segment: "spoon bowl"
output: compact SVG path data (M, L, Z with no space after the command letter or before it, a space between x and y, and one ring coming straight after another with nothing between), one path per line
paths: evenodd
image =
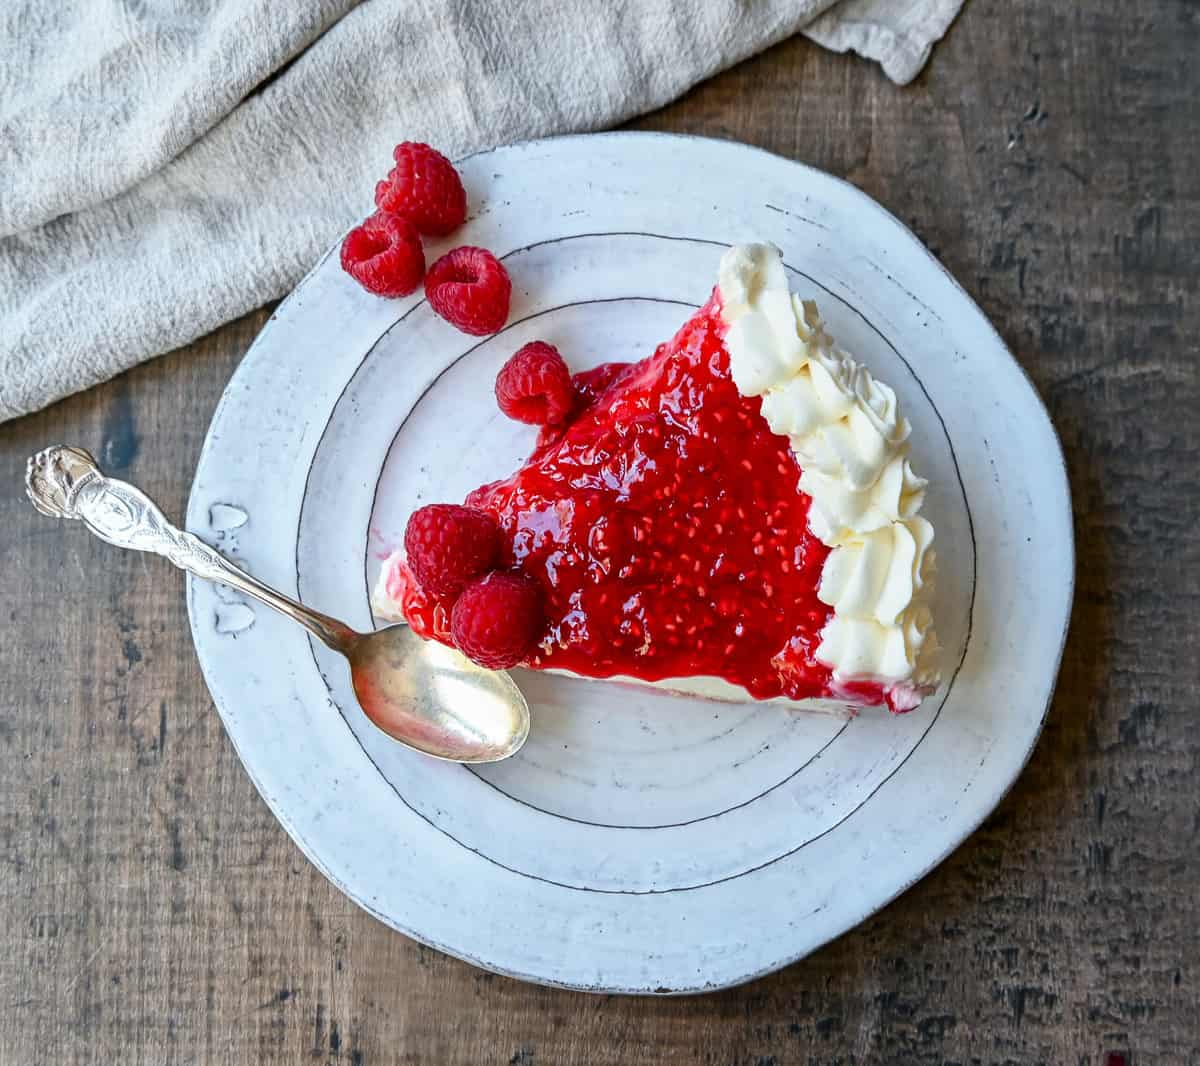
M529 734L529 713L524 698L507 672L463 667L464 657L452 648L420 638L409 626L398 624L356 638L346 650L355 694L365 714L381 731L410 746L436 758L466 763L484 763L502 760L517 752Z

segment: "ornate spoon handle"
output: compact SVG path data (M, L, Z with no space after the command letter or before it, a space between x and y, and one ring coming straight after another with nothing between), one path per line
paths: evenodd
M131 484L104 476L90 453L74 447L54 446L41 451L27 462L26 493L37 510L47 516L79 520L96 536L118 547L160 554L178 567L203 579L235 588L301 624L330 647L344 653L359 635L339 621L310 609L248 575L195 536L174 526L145 494Z

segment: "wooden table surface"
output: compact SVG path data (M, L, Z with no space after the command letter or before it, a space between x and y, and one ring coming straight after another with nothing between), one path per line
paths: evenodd
M50 442L81 443L180 516L209 417L232 371L266 318L266 309L89 393L0 429L0 605L8 621L0 645L0 899L0 1064L324 1063L548 1066L662 1062L711 1066L883 1063L1200 1063L1200 716L1200 368L1200 6L1176 0L1050 4L1037 0L972 0L916 85L896 89L872 65L794 40L724 74L635 126L737 138L846 176L907 222L983 306L1045 397L1066 449L1075 502L1079 581L1071 633L1053 711L1027 771L991 819L936 871L868 922L799 964L740 989L689 1000L597 997L538 988L483 973L393 933L340 896L306 861L255 794L211 706L188 636L181 576L159 561L108 549L81 531L35 516L18 490L25 455Z

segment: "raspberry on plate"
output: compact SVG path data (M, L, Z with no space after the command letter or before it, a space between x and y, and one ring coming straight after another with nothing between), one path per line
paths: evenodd
M521 347L505 364L496 378L495 393L501 411L514 420L529 424L546 426L560 424L570 415L575 403L575 389L569 369L557 349L544 341L533 341Z
M383 297L400 297L410 294L419 286L425 271L424 255L419 235L414 227L403 219L377 212L347 234L342 243L340 258L342 268L370 292Z
M404 218L413 224L421 233L433 236L445 236L462 224L466 216L466 194L458 173L447 158L425 143L405 142L396 146L393 153L395 165L384 180L377 183L375 193L376 204L381 211Z
M444 598L453 596L470 580L490 570L496 562L499 551L499 532L493 517L474 508L448 504L432 504L418 509L410 518L403 538L409 567L424 590L433 597Z
M465 333L481 336L497 332L507 321L511 295L511 282L505 268L494 255L483 248L464 246L453 250L436 261L425 276L425 292L431 306L436 313Z
M459 650L479 665L491 669L506 669L518 664L532 652L538 641L545 623L539 586L533 579L517 573L494 571L468 585L461 593L451 613L451 628L453 639Z

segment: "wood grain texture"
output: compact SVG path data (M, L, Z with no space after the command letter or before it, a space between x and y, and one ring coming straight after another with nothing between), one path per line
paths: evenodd
M1200 1062L1200 731L1194 721L1200 690L1200 366L1200 8L1177 0L1051 5L1032 0L972 0L920 80L898 90L867 64L790 41L710 82L637 127L740 138L848 177L912 226L983 306L1036 382L1063 437L1076 503L1079 591L1054 712L1026 773L992 818L939 869L866 924L799 964L739 990L683 1000L601 998L542 989L484 974L393 934L347 902L312 869L258 799L211 708L188 637L180 575L160 562L114 550L30 510L18 489L25 456L49 442L81 443L180 516L205 429L224 384L267 315L262 311L98 389L0 429L0 607L8 621L0 647L0 899L0 1059L3 1063L593 1065L634 1062L745 1066L867 1063L1104 1064L1113 1052L1130 1064Z

